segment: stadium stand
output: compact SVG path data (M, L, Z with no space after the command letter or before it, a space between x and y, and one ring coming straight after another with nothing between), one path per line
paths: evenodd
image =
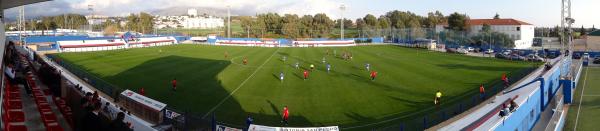
M564 124L564 119L560 118L565 116L562 110L562 104L569 103L572 93L570 93L576 83L571 80L577 80L581 70L571 69L573 67L581 66L581 62L576 62L572 63L571 57L561 57L550 60L548 64L552 68L540 67L523 79L513 85L502 93L476 107L471 109L458 117L449 120L429 129L430 130L538 130L561 129ZM503 115L499 115L502 109L502 105L510 101L517 105L512 111ZM553 121L552 128L548 125ZM569 79L572 75L575 79Z

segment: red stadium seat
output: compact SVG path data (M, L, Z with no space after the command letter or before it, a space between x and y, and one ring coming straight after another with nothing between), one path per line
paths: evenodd
M4 130L9 131L27 131L27 127L24 125L13 125L9 123L9 124L6 125L6 129Z
M42 120L46 126L47 125L50 123L57 122L57 118L55 114L51 112L44 112L46 113L42 113Z
M64 131L64 130L60 125L56 124L57 125L49 125L46 127L46 131Z
M20 111L6 111L3 117L6 117L2 119L5 119L8 123L13 122L24 122L25 120L24 112Z
M52 110L49 104L45 103L46 104L38 104L38 109L41 113L52 112Z
M3 103L4 106L2 107L5 107L9 109L21 109L23 108L22 103L22 101L16 99L12 100L9 100L5 99L5 101Z

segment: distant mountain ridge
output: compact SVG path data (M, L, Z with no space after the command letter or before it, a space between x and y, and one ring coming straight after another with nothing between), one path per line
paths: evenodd
M188 8L189 9L195 9L197 10L199 15L203 15L204 14L212 16L222 17L226 17L227 15L227 10L225 9L221 9L206 7L171 7L169 8L159 9L148 11L150 14L157 15L167 16L180 15L187 15ZM239 13L235 13L238 11L231 10L231 15L233 16L235 16Z

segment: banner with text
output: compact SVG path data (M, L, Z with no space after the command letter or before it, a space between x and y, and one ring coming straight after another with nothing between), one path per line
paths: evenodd
M241 129L233 128L221 125L216 125L216 131L243 131Z
M258 125L251 124L248 130L249 131L339 131L339 130L338 126L319 127L274 127Z

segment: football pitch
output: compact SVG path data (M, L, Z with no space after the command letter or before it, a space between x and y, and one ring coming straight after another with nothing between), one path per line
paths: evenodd
M272 48L250 47L233 47L198 45L174 45L158 47L108 51L56 54L62 59L120 88L136 91L143 87L147 96L165 103L170 107L183 111L188 111L200 117L210 118L213 112L217 120L236 125L244 125L246 117L250 115L255 119L255 124L274 126L282 126L280 122L282 107L288 106L290 114L290 126L325 126L338 125L342 128L380 123L370 126L381 126L395 123L389 119L409 116L417 112L434 110L433 100L435 92L440 89L443 93L442 102L458 101L479 92L479 85L499 82L502 73L515 74L527 74L536 63L503 60L492 58L481 58L387 45L373 46L319 48ZM369 72L365 69L365 63L371 64L371 70L379 73L374 81L369 78ZM309 79L304 80L302 71L309 68L310 63L317 68L309 73ZM353 56L352 60L341 59L342 52L350 52ZM178 81L177 90L172 92L170 83L175 77ZM331 71L327 71L323 59L332 66ZM284 72L284 80L280 82L279 73ZM296 62L300 63L300 70L293 67ZM248 61L246 66L242 61L245 57ZM284 62L283 55L287 58Z
M600 110L598 110L600 107L600 67L585 67L582 71L581 77L579 81L578 85L575 91L573 102L568 111L568 115L564 130L569 131L582 130L580 131L598 130L597 125L596 125L600 119Z

